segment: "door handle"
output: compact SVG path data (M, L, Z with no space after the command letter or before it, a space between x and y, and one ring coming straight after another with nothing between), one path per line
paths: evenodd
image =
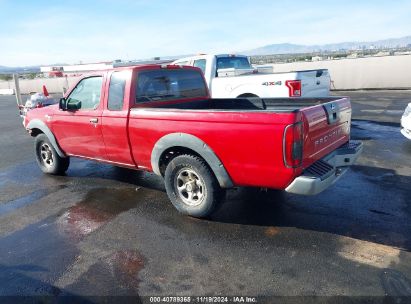
M90 123L98 123L98 118L92 118L91 120L90 118Z

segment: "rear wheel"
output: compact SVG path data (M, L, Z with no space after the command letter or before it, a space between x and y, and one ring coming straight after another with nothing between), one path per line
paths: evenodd
M60 157L54 148L45 134L39 134L35 139L35 145L36 159L38 164L40 168L44 173L56 175L60 175L64 174L67 170L69 166L70 162L69 158L64 158Z
M260 97L256 95L251 93L247 93L237 96L237 98L256 98Z
M166 169L165 174L165 186L169 197L176 209L182 213L195 217L206 217L216 210L222 199L224 192L220 187L213 173L204 160L196 156L190 155L181 155L171 160Z

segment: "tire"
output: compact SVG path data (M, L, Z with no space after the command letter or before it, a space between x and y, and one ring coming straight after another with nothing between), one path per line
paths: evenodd
M39 134L35 139L35 148L36 160L41 170L45 173L55 175L63 175L67 170L69 166L70 162L70 158L63 158L59 156L54 148L45 134Z
M217 180L213 173L204 160L196 156L190 155L180 155L171 160L166 168L165 175L165 185L168 196L172 203L178 211L189 216L202 218L211 215L220 204L224 194L224 192L219 185Z
M248 93L244 94L237 96L237 98L256 98L260 97L256 95L251 93Z

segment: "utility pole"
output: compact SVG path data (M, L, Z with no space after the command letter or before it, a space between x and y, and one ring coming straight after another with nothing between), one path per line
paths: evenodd
M19 85L19 79L18 74L13 74L13 76L15 88L16 101L18 106L22 105L22 100L21 93Z
M65 85L63 87L63 91L62 89L63 96L64 96L69 87L69 84L67 75L65 75Z

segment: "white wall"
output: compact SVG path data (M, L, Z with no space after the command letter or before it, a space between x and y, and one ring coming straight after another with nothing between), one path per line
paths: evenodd
M113 68L113 64L111 63L95 63L93 64L87 64L73 65L63 66L63 71L66 72L71 72L88 71L92 71L109 69Z
M64 87L68 86L65 77L59 78L42 78L30 80L19 80L20 89L22 94L28 94L32 92L42 92L42 86L45 85L49 93L62 93ZM13 80L9 81L0 81L0 89L10 89L10 88L14 89L14 84ZM67 77L69 87L75 84L80 77Z
M14 93L14 89L0 89L0 95L13 95Z
M375 57L351 59L334 60L314 62L301 62L282 64L273 64L274 72L285 72L294 70L320 69L319 68L329 69L331 77L335 87L331 89L343 90L354 89L381 89L404 88L411 88L411 55L404 55L402 56L395 56Z
M301 62L282 64L273 64L274 72L285 72L294 70L315 69L324 68L329 69L332 81L334 85L332 89L340 90L361 89L392 89L396 88L411 89L411 55L403 55L401 56L393 56L350 59L336 60L313 62ZM43 83L50 93L61 93L66 81L65 78L52 78L49 79L20 80L20 88L23 95L32 92L41 92ZM14 89L14 85L13 81L8 82L0 81L0 89ZM73 85L79 77L68 77L69 85Z

